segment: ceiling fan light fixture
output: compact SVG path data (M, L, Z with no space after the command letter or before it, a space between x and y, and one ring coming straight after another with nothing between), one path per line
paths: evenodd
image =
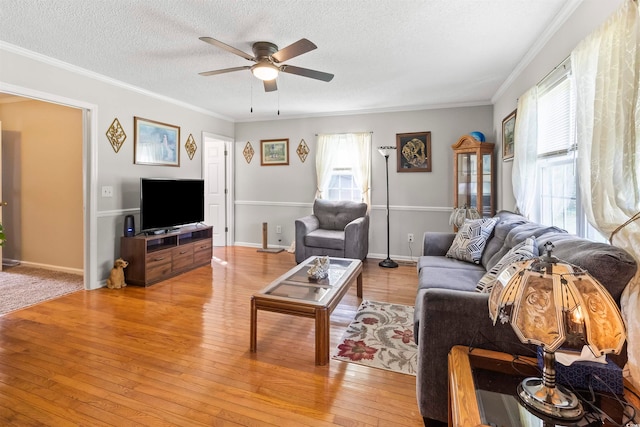
M261 80L266 81L274 80L278 75L279 69L274 65L269 63L263 62L264 63L259 63L251 67L251 70L254 76Z

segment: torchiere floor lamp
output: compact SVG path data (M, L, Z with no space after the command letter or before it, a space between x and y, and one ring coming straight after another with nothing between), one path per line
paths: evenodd
M389 156L392 151L396 149L396 147L390 146L383 146L378 148L378 152L385 157L386 169L387 203L386 201L387 223L387 258L379 263L379 266L387 268L394 268L398 267L398 264L390 258L390 241L389 202L389 179L388 162Z

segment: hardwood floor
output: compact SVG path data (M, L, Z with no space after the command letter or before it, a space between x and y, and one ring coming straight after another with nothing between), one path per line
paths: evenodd
M332 360L325 366L314 366L314 320L261 311L258 316L258 353L249 353L250 296L296 264L293 255L285 252L278 254L258 253L255 248L214 248L214 267L204 267L147 288L129 287L119 290L102 289L75 293L0 317L0 425L93 426L269 426L423 426L416 402L414 377ZM415 265L402 265L396 269L379 268L376 260L365 260L363 273L365 299L413 305L417 283ZM335 347L359 305L354 284L331 317L331 349Z

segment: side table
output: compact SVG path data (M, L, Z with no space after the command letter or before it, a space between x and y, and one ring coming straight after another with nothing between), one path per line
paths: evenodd
M465 346L454 346L449 354L448 372L449 378L449 426L463 427L478 426L508 426L515 427L540 426L549 427L557 425L578 427L593 425L589 423L595 419L590 414L575 422L557 424L552 420L539 418L521 404L516 394L516 386L523 378L531 376L540 376L536 358L520 356L516 358L509 354L480 349L471 349ZM624 416L623 408L615 397L605 394L597 394L596 406L614 420L615 424L605 420L597 425L610 426L621 425ZM636 420L640 419L640 398L629 382L625 380L625 393L622 398L629 404L636 408ZM585 405L585 412L590 409Z

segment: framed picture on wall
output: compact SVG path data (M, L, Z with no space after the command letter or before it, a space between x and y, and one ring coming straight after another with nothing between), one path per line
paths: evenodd
M514 155L514 137L516 117L516 110L515 110L504 118L502 124L502 149L503 161L512 160Z
M432 161L431 156L431 137L430 132L418 132L414 133L406 133L396 134L397 150L397 172L431 172L432 168L431 165Z
M289 139L273 139L271 140L260 140L261 166L278 165L289 165Z
M180 127L138 117L134 117L134 164L149 165L180 166Z

